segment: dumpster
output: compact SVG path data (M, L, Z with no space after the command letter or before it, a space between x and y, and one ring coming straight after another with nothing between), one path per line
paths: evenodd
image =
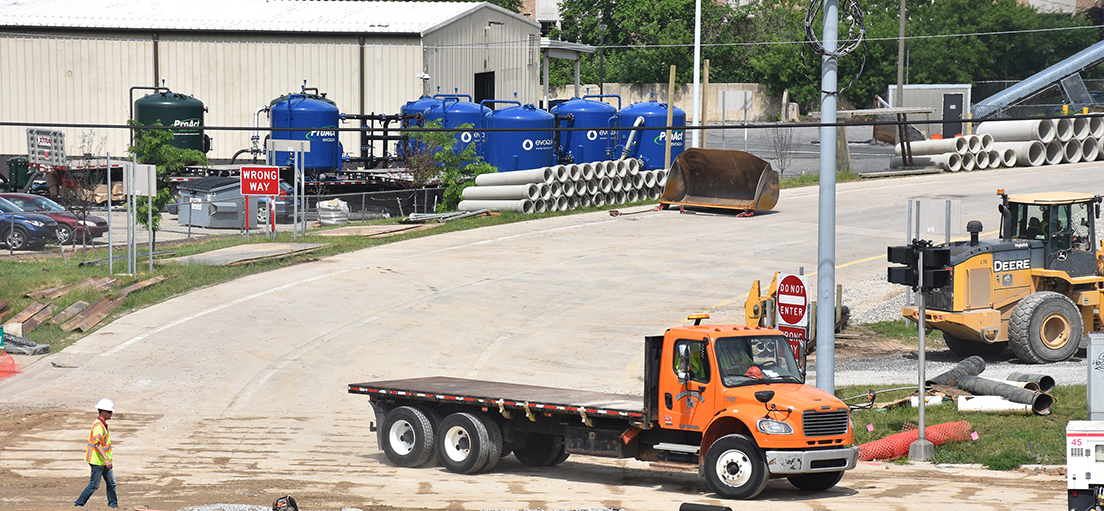
M185 182L178 186L181 204L178 214L178 224L210 228L256 228L256 212L262 196L250 196L249 213L246 215L244 197L240 192L239 178L221 177L208 177Z
M15 157L7 160L8 170L8 188L10 192L21 192L28 182L30 177L29 168L29 160L25 157Z

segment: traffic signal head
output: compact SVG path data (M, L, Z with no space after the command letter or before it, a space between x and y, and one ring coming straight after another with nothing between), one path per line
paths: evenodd
M887 247L887 259L889 263L900 264L914 268L917 264L919 255L919 249L911 244L907 246L891 246Z
M914 267L910 267L896 266L888 268L887 277L888 282L911 287L918 287L918 270Z

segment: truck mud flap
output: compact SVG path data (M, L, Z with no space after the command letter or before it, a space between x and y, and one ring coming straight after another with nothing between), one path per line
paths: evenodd
M570 426L565 429L565 451L570 454L581 454L605 457L621 458L628 457L625 453L621 439L622 430Z
M779 198L779 174L764 160L745 151L691 148L680 154L672 164L666 185L660 199L661 204L733 209L749 211L766 211L774 208Z

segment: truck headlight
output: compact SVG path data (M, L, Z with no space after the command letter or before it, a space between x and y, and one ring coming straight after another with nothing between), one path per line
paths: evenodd
M793 434L793 428L787 423L767 418L762 418L757 421L757 429L761 432L766 434L787 435Z

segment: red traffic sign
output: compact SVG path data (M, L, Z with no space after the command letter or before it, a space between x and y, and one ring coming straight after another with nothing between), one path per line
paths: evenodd
M781 325L776 328L783 332L789 343L795 358L798 361L799 365L803 363L800 355L807 343L807 332L805 328L801 327L783 326Z
M798 326L807 326L808 301L806 284L803 276L793 275L785 275L779 284L777 290L777 308L779 323Z
M240 183L242 195L276 195L280 194L279 180L279 167L273 166L241 166L240 173L241 178Z

